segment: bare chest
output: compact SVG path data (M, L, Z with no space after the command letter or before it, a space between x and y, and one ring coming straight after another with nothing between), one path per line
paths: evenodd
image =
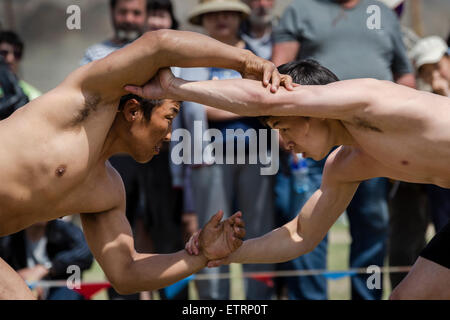
M448 165L450 157L450 135L447 137L444 133L431 130L426 131L416 130L412 128L403 129L403 128L394 129L389 127L384 127L375 123L366 123L363 125L357 123L355 124L346 124L347 128L365 154L369 157L373 159L376 175L383 176L398 180L420 183L427 183L436 184L442 186L450 186L450 166Z

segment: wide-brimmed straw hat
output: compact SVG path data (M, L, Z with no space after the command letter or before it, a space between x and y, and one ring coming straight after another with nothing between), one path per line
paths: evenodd
M242 14L245 19L251 12L251 8L240 0L199 0L199 2L190 13L188 20L191 24L197 25L201 25L201 17L203 14L215 12L228 11L238 12Z

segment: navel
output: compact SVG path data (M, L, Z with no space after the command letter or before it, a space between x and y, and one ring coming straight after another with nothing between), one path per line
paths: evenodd
M409 165L409 162L405 160L403 160L402 159L401 164L407 166L405 165Z
M67 168L66 165L61 165L56 169L55 174L58 177L62 177L65 173Z

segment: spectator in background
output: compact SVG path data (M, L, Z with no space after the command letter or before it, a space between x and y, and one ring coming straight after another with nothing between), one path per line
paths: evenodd
M402 41L399 22L395 14L381 2L369 0L295 0L286 9L274 34L275 42L272 59L277 66L295 59L313 58L332 71L342 80L357 78L373 78L385 80L395 80L397 83L414 87L414 76ZM362 268L371 265L384 266L389 217L387 207L387 180L382 178L362 182L347 210L352 238L350 261L350 268ZM351 278L352 288L352 299L381 299L382 289L368 290L366 283L368 275L356 275ZM303 292L305 298L326 298L326 279L317 277ZM378 5L382 19L380 29L368 29L367 24L368 14L366 10L371 5ZM309 268L326 265L326 251L319 247L312 252L314 259L310 261ZM309 162L310 167L322 170L324 164Z
M251 13L248 19L243 21L241 31L241 37L247 44L252 52L265 59L270 60L272 56L272 51L273 41L272 30L277 21L273 13L275 2L275 0L245 0L245 2L251 9Z
M19 35L12 31L0 31L0 54L9 67L12 72L18 77L19 71L20 63L24 54L24 44ZM29 101L33 100L41 95L41 92L37 89L20 78L19 83L20 87L28 98Z
M146 31L147 27L147 18L148 4L146 0L110 0L110 10L114 32L114 37L93 45L87 49L81 63L83 65L102 58L134 41ZM127 155L118 155L110 158L111 163L121 176L124 183L126 194L126 215L134 232L136 245L141 249L148 238L145 234L142 219L137 219L144 216L146 190L146 175L143 164L139 164L131 157ZM110 288L108 292L110 299L140 299L138 294L126 296L122 296L116 293L114 289Z
M147 25L149 31L154 31L162 29L172 29L177 30L179 26L178 22L174 14L173 6L171 0L147 0L148 2L147 8L148 12Z
M81 63L83 65L102 58L130 43L135 40L143 34L147 27L147 5L146 0L110 0L110 10L114 31L114 35L112 39L108 39L92 46L87 49Z
M261 165L237 164L235 152L232 164L216 164L214 159L203 159L203 165L191 165L188 171L191 177L194 210L198 213L199 224L209 220L211 214L222 209L226 217L236 210L242 210L245 221L251 221L246 227L246 236L250 238L262 235L273 228L273 210L272 177L260 175ZM239 33L240 24L251 12L250 7L238 0L210 0L199 2L189 15L189 21L195 25L202 26L210 37L235 47L250 49ZM220 130L224 138L223 145L229 139L233 140L236 151L236 140L245 138L226 135L226 129L257 129L262 127L258 120L239 116L235 114L190 102L183 102L183 118L184 126L189 129L193 137L194 121L200 121L204 132L208 127ZM213 68L193 68L181 70L181 78L195 80L228 79L240 77L240 74L232 70ZM200 299L229 299L229 280L220 280L214 277L212 280L196 282ZM272 297L273 289L266 284L254 279L245 279L246 299L268 299ZM244 271L268 271L273 270L273 265L243 265ZM228 265L222 267L202 270L212 275L228 271ZM248 140L246 149L248 153Z
M139 187L141 208L138 212L139 216L136 219L136 245L142 250L147 252L170 253L183 249L185 243L198 228L197 216L194 211L183 207L183 184L178 176L177 167L172 165L170 158L170 146L169 142L163 142L159 155L146 164L138 164L143 184ZM174 15L172 4L170 0L147 0L147 6L148 14L147 29L151 31L162 29L178 29L178 23ZM173 299L188 299L188 289L186 285ZM165 299L166 295L164 290L159 290L161 299ZM173 74L179 74L180 68L172 68ZM140 298L151 298L148 294ZM176 117L174 121L178 121L180 117Z
M436 36L432 36L420 40L412 51L412 55L415 66L418 72L418 76L430 86L433 93L449 97L450 95L450 58L448 52L448 47L444 40Z
M48 222L37 223L24 230L12 235L0 239L0 256L29 283L41 280L66 280L68 276L67 268L72 265L78 266L81 271L89 269L93 261L93 257L86 242L83 234L80 228L71 223L60 220L55 220ZM51 287L48 291L40 289L36 290L40 299L53 300L83 300L83 297L78 293L64 286L62 287Z
M388 255L389 266L397 267L413 265L417 259L421 251L426 246L426 233L429 223L428 200L425 185L400 181L390 181L390 189L388 198L389 218ZM409 56L410 57L413 48L420 39L409 27L401 25L402 39ZM401 20L404 7L404 0L380 0L395 12ZM389 274L391 284L391 288L395 288L403 279L408 274L401 272L393 272ZM420 86L421 82L416 80L417 85Z
M4 58L0 55L0 121L8 117L16 110L24 105L29 102L28 98L20 87L18 81L16 77L4 60Z
M449 49L444 40L436 36L432 36L420 40L412 51L413 60L419 76L426 83L430 86L433 93L445 96L450 98L450 62ZM428 196L430 204L431 216L436 232L442 229L450 219L450 189L446 189L433 185L427 185ZM430 112L432 112L432 106L430 106Z

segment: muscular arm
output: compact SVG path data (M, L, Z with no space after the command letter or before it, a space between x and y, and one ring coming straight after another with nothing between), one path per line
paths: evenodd
M336 150L328 159L324 172L322 184L319 190L315 192L302 208L298 216L287 224L268 233L262 237L246 240L240 248L230 255L226 262L245 263L275 263L288 261L313 250L324 237L328 231L340 215L344 212L351 200L359 184L358 182L343 182L336 178L332 171L337 169L332 162L336 154ZM216 261L208 266L214 266L220 264Z
M368 105L380 86L379 81L371 79L362 79L341 81L322 86L299 86L290 92L281 86L276 94L270 93L268 88L263 87L260 82L244 79L191 82L180 79L174 79L167 86L163 96L183 101L193 101L244 116L259 116L263 115L286 116L307 116L340 119L345 119L346 114L356 108ZM155 83L142 87L127 87L128 91L147 97L155 97ZM166 74L160 74L161 87L165 86L164 81L169 81Z
M116 51L104 58L89 64L81 68L76 72L74 77L78 79L83 90L98 93L112 99L116 99L125 94L123 87L128 84L142 85L154 76L158 69L171 66L186 67L203 67L210 66L233 69L243 73L255 71L247 64L248 60L257 59L250 51L236 48L222 43L206 36L193 32L166 30L148 32L128 46Z
M91 214L82 214L83 229L91 250L114 288L121 294L126 294L143 291L159 289L182 279L204 267L207 259L203 256L190 256L184 250L170 254L142 254L135 251L134 242L130 225L124 213L124 208L118 208L107 212Z

